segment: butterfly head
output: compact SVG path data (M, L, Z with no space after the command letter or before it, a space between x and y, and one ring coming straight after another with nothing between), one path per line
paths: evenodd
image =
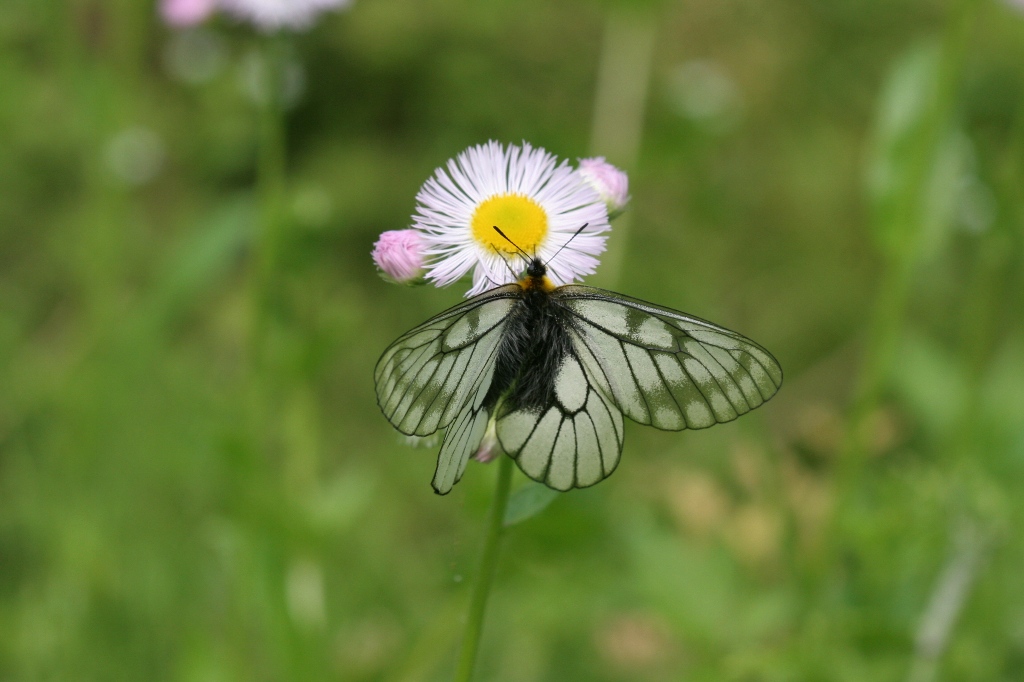
M547 267L540 258L533 257L528 264L526 272L528 277L533 278L545 278L547 271Z
M519 280L520 286L529 291L542 291L548 293L554 290L555 286L547 276L547 267L540 258L534 257L528 263L525 276Z

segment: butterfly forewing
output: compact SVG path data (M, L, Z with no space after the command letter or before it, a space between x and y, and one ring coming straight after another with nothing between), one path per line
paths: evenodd
M509 312L515 303L519 288L517 284L492 290L445 311L403 335L384 352L375 369L375 378L378 404L393 426L406 435L426 436L452 423L483 385L486 393L494 367L495 357Z
M666 430L701 428L728 421L760 405L774 395L782 383L782 371L777 361L765 349L739 334L689 315L603 290L574 285L559 288L552 296L570 315L570 336L577 347L586 349L605 376L612 399L625 415L638 422Z

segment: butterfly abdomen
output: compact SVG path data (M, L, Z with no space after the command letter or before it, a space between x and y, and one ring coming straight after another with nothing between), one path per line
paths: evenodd
M496 401L503 397L509 409L540 408L550 402L554 389L554 379L563 359L571 347L571 341L565 329L564 310L553 303L547 288L538 282L536 286L524 286L523 294L510 315L502 342L499 346L494 378L486 401Z

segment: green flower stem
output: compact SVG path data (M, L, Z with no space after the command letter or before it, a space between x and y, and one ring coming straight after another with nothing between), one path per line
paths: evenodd
M601 155L628 171L634 167L638 155L649 84L656 26L654 12L611 9L608 14L597 87L591 145L593 152ZM500 460L497 486L479 572L471 598L462 648L454 681L467 682L472 676L488 598L496 567L498 552L510 490L513 464L511 458L503 455ZM610 287L617 280L626 248L629 216L618 217L616 227L617 241L610 244L598 282Z
M282 379L278 357L281 351L272 342L280 326L280 302L281 292L280 253L285 234L286 160L286 139L284 111L280 101L280 76L283 58L283 47L278 36L266 36L260 44L260 68L256 107L257 120L256 196L258 219L252 239L252 259L250 265L250 332L249 336L250 432L258 442L257 449L265 454L276 451L281 409L274 403L280 400Z
M277 382L270 350L271 297L277 278L276 253L281 231L281 217L285 188L285 139L283 115L276 98L267 93L256 105L256 191L257 220L251 236L251 257L248 276L249 314L247 396L247 432L253 440L253 452L263 458L273 450L274 432L273 387ZM276 50L270 37L260 47L264 70L262 87L270 94L276 71Z
M297 376L290 361L295 354L303 352L305 341L301 316L296 304L294 276L287 271L286 253L293 238L288 209L286 104L283 100L285 70L290 47L285 35L266 36L261 46L261 73L259 110L257 184L260 222L254 245L252 292L252 328L251 345L253 382L256 400L256 433L262 434L263 445L271 453L281 453L282 481L287 493L296 499L306 495L315 484L320 432L315 392L306 376Z
M266 340L270 319L273 314L281 249L285 231L286 159L286 143L284 109L280 96L283 55L284 50L279 38L269 37L263 48L264 79L262 84L264 100L260 104L257 181L260 209L260 224L256 245L254 293L254 320L253 351L258 365L266 362Z
M471 679L478 649L488 598L496 568L500 542L503 535L505 514L509 498L513 468L512 458L504 455L500 457L496 489L490 512L488 527L479 570L471 597L467 617L462 649L454 678L455 682L467 682Z

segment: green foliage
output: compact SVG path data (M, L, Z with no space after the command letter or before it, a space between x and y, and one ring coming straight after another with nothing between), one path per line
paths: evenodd
M449 497L430 492L435 450L409 448L378 413L372 385L372 365L393 337L461 298L462 288L394 287L377 278L368 252L380 231L408 226L416 191L433 170L470 143L527 140L569 159L608 152L588 147L608 2L451 3L434 0L361 0L291 42L306 88L287 113L287 178L268 290L258 290L261 204L256 189L260 114L247 95L257 40L244 28L220 19L192 34L168 31L147 2L5 0L0 24L0 680L347 680L426 681L450 679L496 469L473 463ZM505 535L477 668L481 680L885 681L934 668L937 679L1002 682L1024 678L1024 502L1024 230L1024 17L1007 3L913 0L750 2L633 3L656 33L629 219L617 289L735 327L771 349L786 370L786 384L773 402L734 423L699 432L667 433L628 426L622 464L606 482L562 497L527 483L515 494ZM840 455L851 395L863 372L865 327L884 319L893 346L863 426L864 459L855 470ZM908 262L905 294L890 319L873 313L900 262ZM973 12L958 53L948 26Z
M545 509L559 496L559 492L538 483L531 481L516 489L511 495L504 519L504 526L513 526L529 519L539 514Z

